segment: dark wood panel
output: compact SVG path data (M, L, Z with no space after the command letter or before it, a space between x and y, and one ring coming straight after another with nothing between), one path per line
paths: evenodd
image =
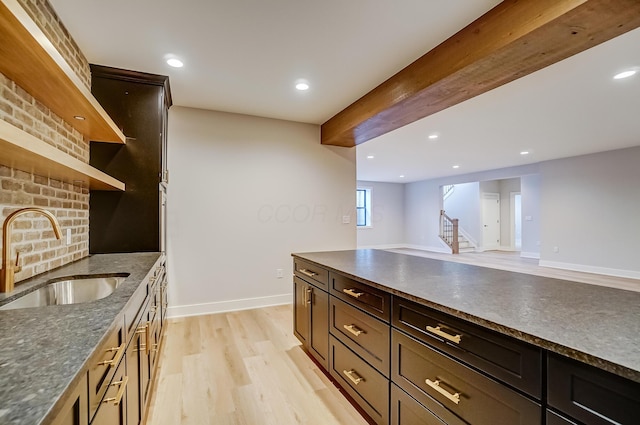
M90 205L90 253L131 252L152 252L161 251L160 216L161 197L159 184L162 178L164 131L167 105L165 87L156 80L168 78L160 76L145 83L122 75L120 70L92 65L92 92L127 137L126 146L92 142L90 149L90 165L125 183L125 192L91 192Z
M553 354L548 355L548 401L549 405L587 425L603 425L608 424L635 425L640 424L640 384L587 365Z
M332 296L330 302L330 328L331 334L341 341L384 375L389 377L390 369L390 326L376 318Z
M475 425L492 425L499 424L522 425L540 425L542 418L542 409L539 404L435 350L428 346L396 330L392 330L392 381L440 417L446 416L448 410L460 419Z
M119 391L122 386L128 387L128 382L124 381L126 376L124 362L122 362L118 368L111 382L109 383L108 388L101 402L98 410L91 422L91 425L127 425L127 400L125 396L122 397L119 403L116 403Z
M574 422L552 411L548 410L546 412L546 425L581 425L576 422Z
M374 315L387 322L390 322L391 302L391 295L385 292L335 273L330 273L330 293L348 303L364 310Z
M542 350L531 345L480 327L399 297L393 297L393 326L481 370L539 399L541 398L542 380ZM446 338L451 336L455 341Z
M374 89L323 124L321 128L321 139L323 144L351 147L474 97L578 53L640 26L640 3L636 0L592 0L588 1L566 0L506 0Z
M330 374L374 421L379 425L387 425L389 418L389 380L382 375L334 337L330 336Z
M309 334L310 330L309 325L310 316L309 315L309 309L310 285L301 279L294 277L293 290L293 295L294 299L293 304L294 326L294 334L305 347L308 346Z

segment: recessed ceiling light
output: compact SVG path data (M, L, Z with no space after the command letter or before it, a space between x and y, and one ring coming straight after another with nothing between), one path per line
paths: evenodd
M452 168L456 169L460 168L460 165L453 165Z
M615 75L613 78L617 80L618 79L624 79L632 76L636 74L637 72L637 70L629 70L627 71L621 72Z
M369 159L373 159L376 157L373 155L369 155L365 158Z
M76 115L75 114L74 119L79 120L85 120L85 117L84 116Z
M400 175L399 178L405 178L405 175Z
M177 68L180 68L184 66L184 63L180 60L176 58L171 58L166 61L169 66Z
M310 87L308 83L304 82L297 82L295 88L300 91L305 91L309 89Z
M520 154L523 155L527 155L531 152L527 151L521 151Z
M439 135L434 133L435 134L431 134L427 137L431 140L435 140L438 139Z

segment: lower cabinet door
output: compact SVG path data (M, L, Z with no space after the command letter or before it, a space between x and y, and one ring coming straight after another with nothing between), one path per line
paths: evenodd
M438 417L394 384L391 384L391 425L466 425L461 421L454 421L445 422Z
M330 335L330 374L340 385L378 425L387 425L389 420L389 383L388 379L354 353L346 346Z
M126 416L127 408L127 400L125 396L127 388L128 379L125 373L125 363L123 360L118 368L101 402L90 425L127 425L127 420Z
M309 325L310 316L309 315L310 294L311 290L310 285L308 284L298 277L294 277L294 301L293 305L294 313L294 334L304 346L308 346L309 334L310 330Z
M329 294L313 286L310 286L311 290L310 295L311 314L310 321L309 350L311 354L322 366L327 371L329 364L328 356L329 350Z
M69 399L61 409L61 411L52 422L52 425L88 425L88 386L87 375L85 374L82 378L80 383L77 385Z
M578 425L577 423L563 417L563 416L559 415L556 413L549 410L547 410L546 413L546 424L549 425Z
M139 425L141 421L143 408L141 404L140 391L140 357L139 353L140 349L140 334L135 333L126 351L126 366L127 376L129 377L126 394L127 400L127 425Z

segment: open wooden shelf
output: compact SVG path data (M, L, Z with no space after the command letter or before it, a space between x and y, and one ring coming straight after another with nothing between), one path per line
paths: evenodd
M2 154L0 158L0 164L9 167L73 184L83 183L83 186L95 190L124 191L125 187L124 183L44 142L39 139L4 121L0 120L0 150Z
M125 136L120 130L46 36L16 0L0 0L0 71L41 102L91 141L111 142L125 144ZM74 116L82 116L85 120L77 120Z

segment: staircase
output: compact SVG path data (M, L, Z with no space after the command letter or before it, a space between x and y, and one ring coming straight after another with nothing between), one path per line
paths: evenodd
M458 254L461 252L471 252L475 251L475 248L471 241L464 236L459 230L458 219L453 219L447 216L444 210L440 210L440 231L439 236L451 249L453 254Z

